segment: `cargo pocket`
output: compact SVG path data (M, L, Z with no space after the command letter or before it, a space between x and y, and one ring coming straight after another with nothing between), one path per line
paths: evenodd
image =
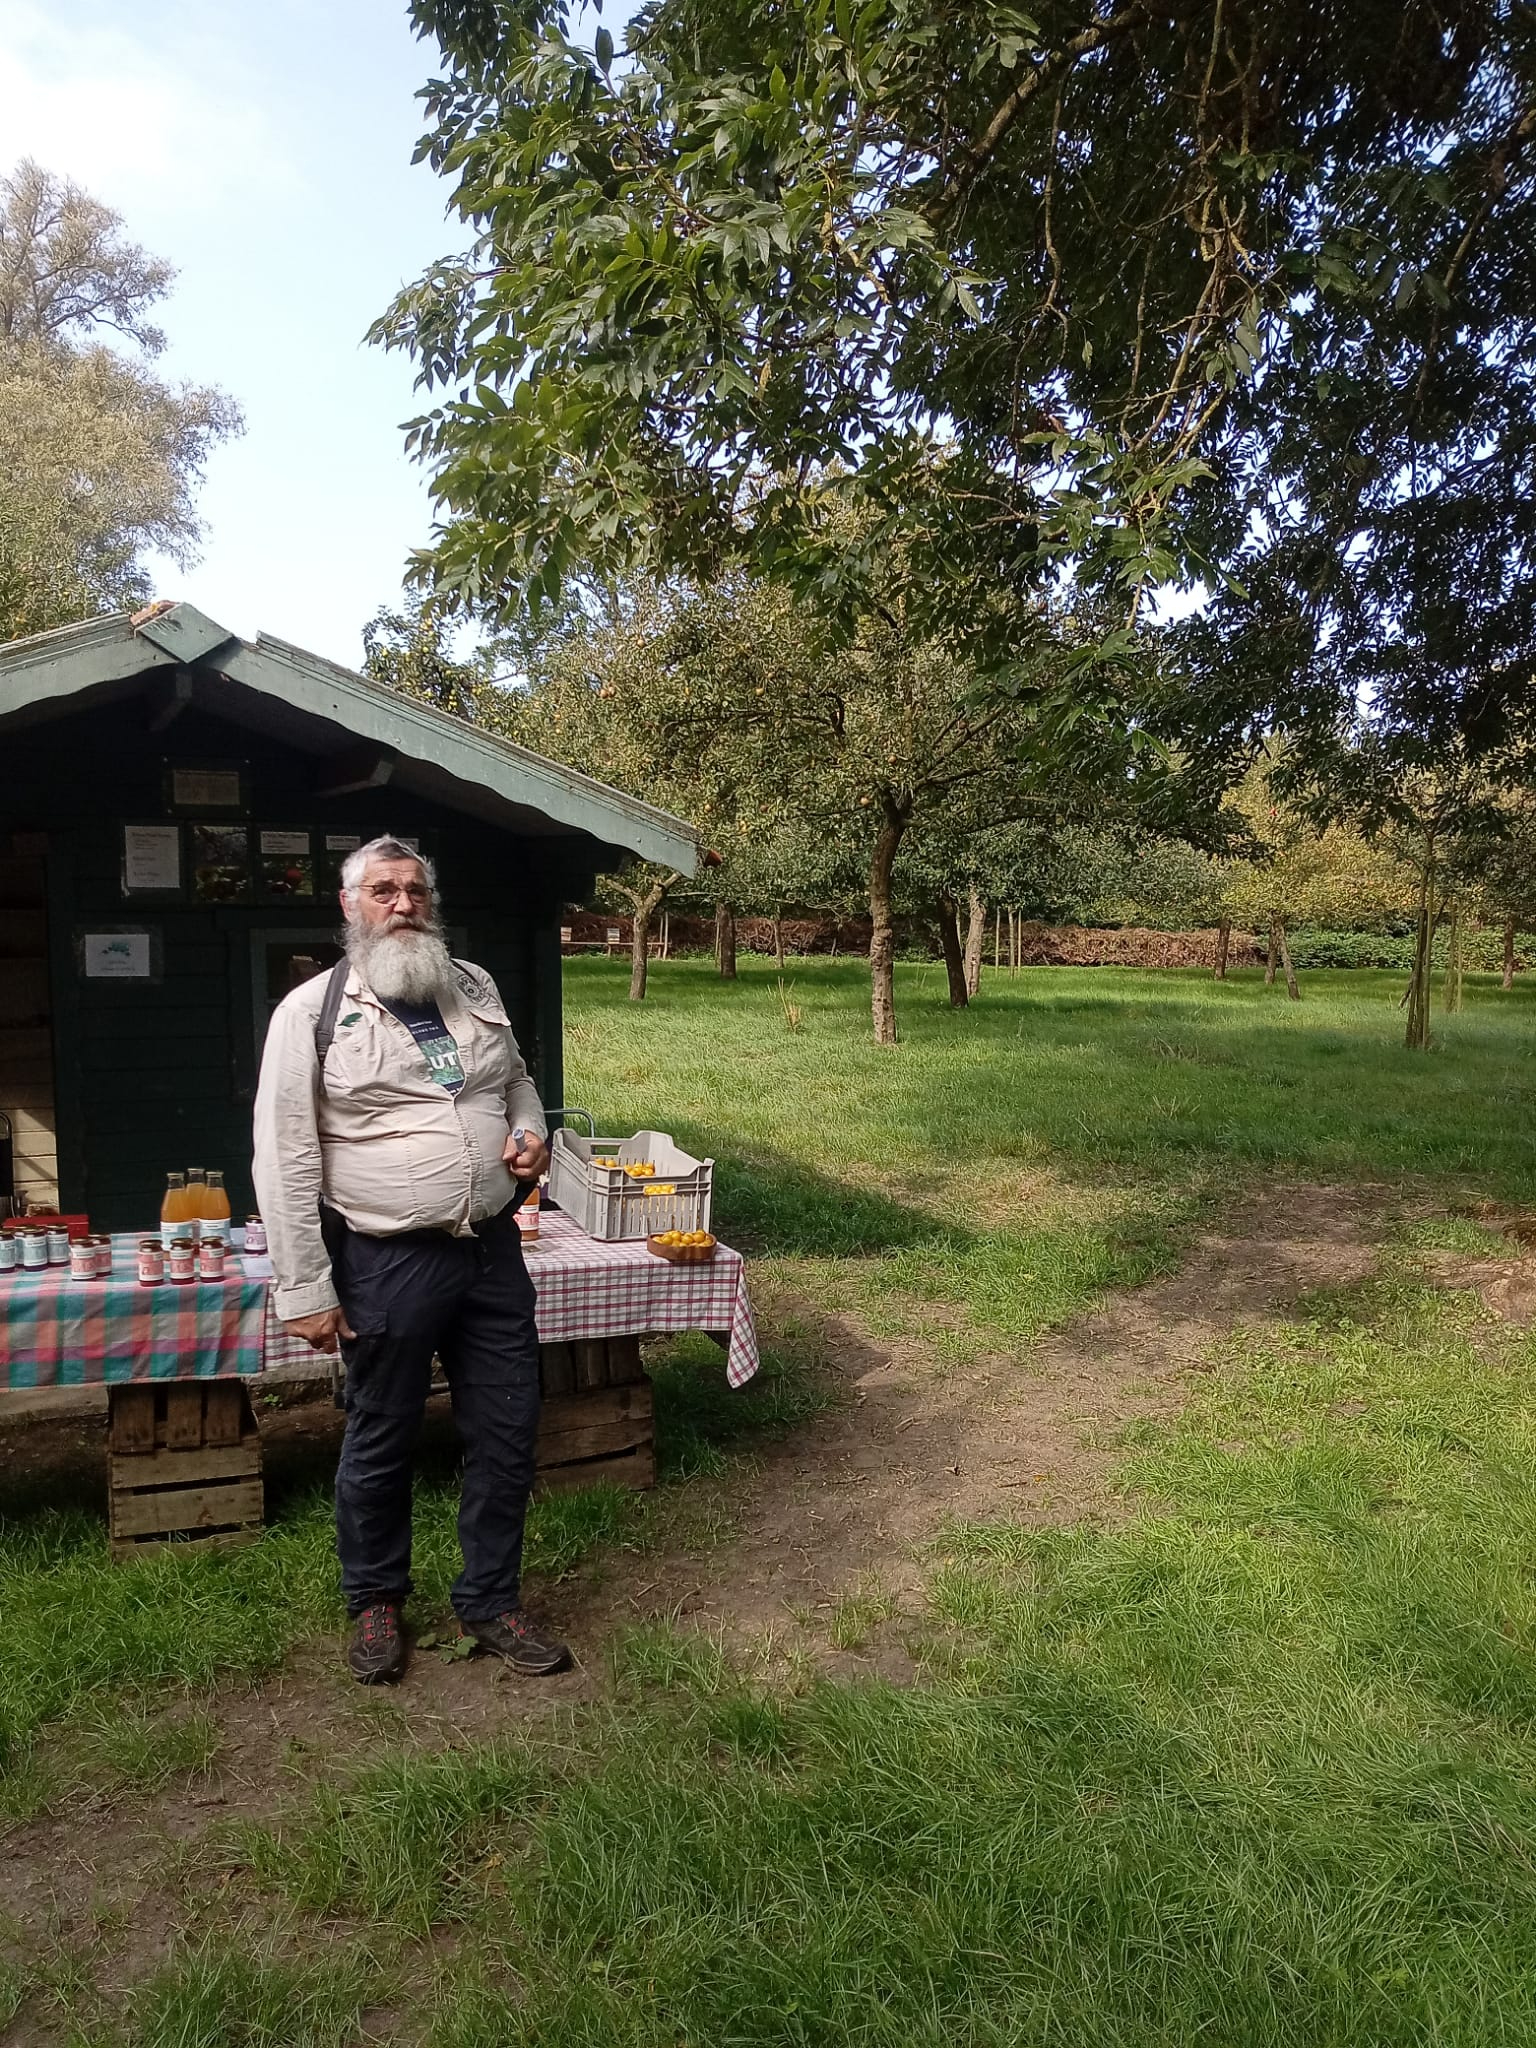
M387 1347L388 1337L386 1320L380 1319L375 1327L359 1328L354 1324L354 1337L339 1339L336 1380L333 1390L339 1407L349 1411L353 1406L374 1407L379 1405L376 1401L360 1397L371 1386L376 1386L379 1366Z

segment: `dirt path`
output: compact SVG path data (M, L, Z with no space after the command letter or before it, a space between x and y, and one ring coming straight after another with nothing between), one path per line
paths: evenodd
M921 1593L921 1547L951 1519L1061 1523L1122 1513L1109 1484L1123 1426L1177 1409L1184 1379L1232 1328L1273 1318L1310 1290L1365 1278L1395 1201L1391 1189L1270 1183L1196 1240L1175 1276L1107 1299L1095 1312L1020 1356L982 1355L963 1368L942 1365L918 1342L877 1346L843 1320L824 1326L835 1405L766 1453L747 1477L689 1485L683 1522L711 1534L636 1555L605 1555L534 1599L582 1648L577 1669L536 1689L503 1683L485 1666L418 1654L404 1687L382 1697L346 1682L333 1639L303 1647L275 1679L216 1697L222 1744L210 1775L151 1799L96 1795L16 1829L0 1845L0 1914L40 1943L81 1940L109 1913L136 1930L128 1975L147 1965L181 1915L165 1873L219 1821L269 1813L293 1778L393 1739L432 1745L475 1739L599 1694L606 1684L605 1646L621 1629L661 1617L724 1634L740 1646L788 1644L823 1667L903 1673L903 1655L889 1629L860 1644L838 1626L839 1602L871 1592L909 1612ZM73 1464L99 1450L99 1419L38 1423L35 1445ZM319 1450L336 1420L320 1409L286 1423ZM183 1886L218 1883L217 1870Z
M1123 1511L1107 1487L1123 1425L1177 1408L1183 1378L1232 1328L1274 1318L1308 1291L1362 1279L1370 1272L1390 1201L1386 1188L1272 1184L1196 1239L1179 1271L1164 1280L1109 1297L1098 1309L1018 1357L982 1355L966 1368L940 1367L920 1343L875 1346L844 1323L828 1327L829 1352L844 1396L837 1409L768 1454L744 1495L739 1540L715 1561L706 1586L682 1597L682 1611L697 1621L732 1627L781 1620L785 1603L824 1604L864 1578L909 1588L921 1571L913 1553L952 1519L1067 1523Z

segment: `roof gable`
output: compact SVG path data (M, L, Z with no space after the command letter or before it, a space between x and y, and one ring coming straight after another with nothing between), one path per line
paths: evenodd
M564 766L265 633L249 644L187 604L131 616L123 613L0 646L0 733L9 722L30 723L85 696L114 696L168 686L228 717L270 732L307 752L337 757L342 788L391 779L461 810L516 830L536 819L692 875L698 859L696 835L683 820Z

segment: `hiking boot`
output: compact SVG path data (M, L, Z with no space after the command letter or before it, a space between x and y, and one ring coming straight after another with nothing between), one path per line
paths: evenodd
M565 1643L539 1633L521 1610L510 1610L488 1620L460 1620L460 1629L463 1636L472 1640L482 1649L499 1657L513 1670L523 1675L538 1676L550 1675L570 1666L571 1652Z
M396 1603L385 1602L368 1607L356 1620L347 1660L353 1676L361 1684L396 1683L403 1674L406 1663L406 1647L400 1624L400 1608Z

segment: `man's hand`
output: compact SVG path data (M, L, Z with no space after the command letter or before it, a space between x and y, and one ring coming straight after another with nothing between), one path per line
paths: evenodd
M503 1151L503 1160L511 1174L520 1182L536 1182L548 1168L550 1155L547 1142L534 1132L509 1133Z
M351 1340L355 1333L348 1324L340 1306L306 1316L286 1321L281 1325L285 1331L303 1339L319 1352L333 1353L337 1350L338 1338Z

